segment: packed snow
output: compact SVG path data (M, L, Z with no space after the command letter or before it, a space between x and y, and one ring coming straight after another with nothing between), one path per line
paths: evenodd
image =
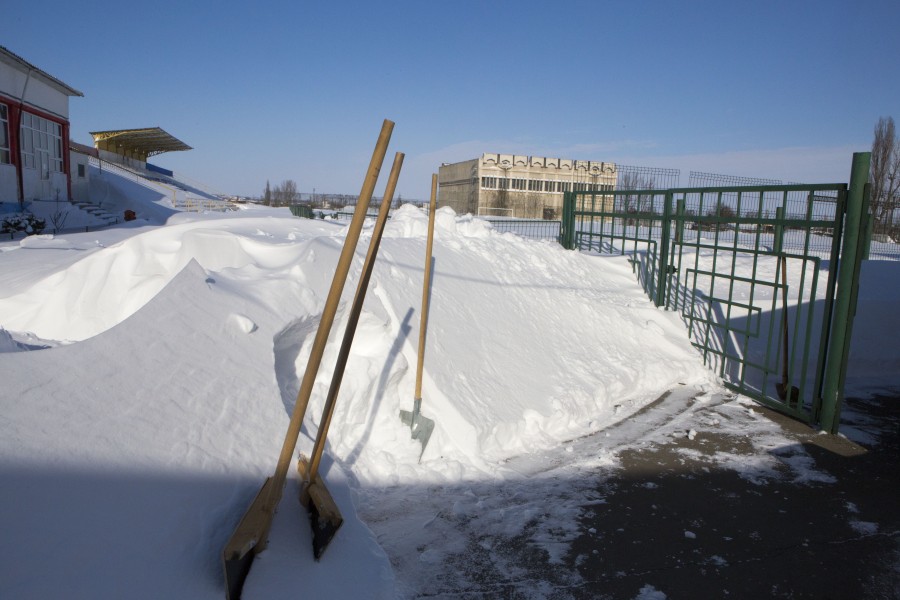
M0 348L3 371L0 411L0 531L0 596L14 598L222 598L221 550L278 457L346 231L346 223L293 218L286 210L248 208L231 214L176 214L163 221L154 216L98 232L35 236L0 243ZM554 562L567 552L587 496L541 508L541 492L523 482L559 467L577 473L616 466L616 448L666 435L688 435L700 428L751 427L762 444L784 445L775 426L753 419L751 402L728 395L695 351L677 314L656 308L641 290L626 258L566 251L556 244L494 231L487 222L443 208L436 215L433 282L427 337L422 411L437 424L425 453L397 415L412 408L427 223L424 211L404 205L388 221L331 427L321 472L346 521L320 562L313 561L306 515L297 500L297 475L292 471L273 524L268 549L257 557L244 589L244 598L328 597L333 598L394 598L420 594L436 572L445 585L465 576L440 565L449 552L466 552L466 537L453 529L454 522L499 538L526 534ZM368 220L362 236L301 433L297 452L310 454L347 316L374 222ZM756 465L749 457L716 457L761 483L785 463L799 479L828 480L799 451L787 449ZM653 419L631 422L629 417L667 393ZM900 370L899 358L882 351L872 371ZM452 497L448 514L430 504L444 487ZM860 301L861 309L890 302L889 292ZM505 497L486 493L498 482L509 483ZM862 322L856 330L882 337L877 328ZM578 478L557 483L544 479L555 493ZM665 597L648 585L639 597ZM566 466L570 456L579 456L579 467Z

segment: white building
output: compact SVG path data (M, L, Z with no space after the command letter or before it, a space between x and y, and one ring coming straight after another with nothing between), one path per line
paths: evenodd
M438 206L449 206L459 213L527 218L558 219L561 212L564 193L570 191L599 191L615 189L617 179L617 166L612 163L506 154L492 154L484 153L482 157L457 163L440 165Z
M59 199L68 200L71 196L69 142L69 97L84 95L0 45L0 203L18 202L22 206L26 201Z

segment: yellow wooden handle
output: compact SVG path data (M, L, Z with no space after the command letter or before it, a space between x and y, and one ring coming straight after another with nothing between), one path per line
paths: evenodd
M426 246L426 255L424 273L424 278L418 350L415 390L415 400L421 400L421 394L426 333L429 307L429 294L432 271L432 255L433 237L436 208L436 201L438 182L438 176L433 173L431 192L429 215L428 232Z
M286 476L297 441L312 390L355 250L368 208L389 143L394 124L391 120L385 120L381 129L346 237L313 344L310 357L300 387L274 476L266 508L267 512L273 513L281 497Z

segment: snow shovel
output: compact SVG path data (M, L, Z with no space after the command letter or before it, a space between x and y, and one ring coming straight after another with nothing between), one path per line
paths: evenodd
M396 153L393 165L372 236L342 341L310 460L301 455L298 462L298 469L301 479L300 501L308 511L313 535L312 543L315 560L319 559L342 524L343 519L338 508L319 475L318 471L327 436L355 333L362 310L381 239L404 157L403 153Z
M400 410L400 420L411 428L412 438L418 440L422 446L419 459L420 462L435 425L434 421L421 415L422 392L421 394L426 333L429 305L429 295L432 267L432 251L437 189L437 175L433 175L431 192L425 266L421 316L420 325L414 402L412 412Z
M370 201L389 143L394 123L386 119L383 124L341 252L294 408L274 475L266 480L226 545L222 555L225 577L227 599L234 600L240 598L241 592L255 556L265 549L275 510L281 498L288 468L294 451L313 386L324 351Z
M788 399L788 391L790 391L790 402L795 403L798 401L800 392L796 386L789 386L789 350L788 346L789 342L788 319L787 294L786 265L786 258L783 254L781 257L781 269L783 293L782 292L783 315L782 323L783 341L782 381L776 384L776 390L780 399L784 401Z

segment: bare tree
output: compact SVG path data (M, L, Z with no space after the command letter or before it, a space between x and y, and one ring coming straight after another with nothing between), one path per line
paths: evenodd
M636 193L628 193L619 196L621 209L627 213L636 214L650 212L652 211L652 195ZM639 174L635 172L625 172L619 178L617 184L619 190L635 191L640 190L654 190L654 183L651 178L644 178ZM634 225L635 221L632 217L628 222L629 225Z
M894 121L892 117L881 117L875 127L871 161L871 191L870 206L876 223L889 226L893 224L894 211L898 208L898 202L900 194L900 140L896 137Z
M283 181L281 184L276 186L272 192L272 196L273 204L282 206L294 204L298 198L297 185L295 181L289 179Z
M60 191L58 188L56 191L55 210L50 214L51 225L52 224L54 228L54 233L60 233L64 227L66 221L69 214L67 204L64 211L60 199Z

